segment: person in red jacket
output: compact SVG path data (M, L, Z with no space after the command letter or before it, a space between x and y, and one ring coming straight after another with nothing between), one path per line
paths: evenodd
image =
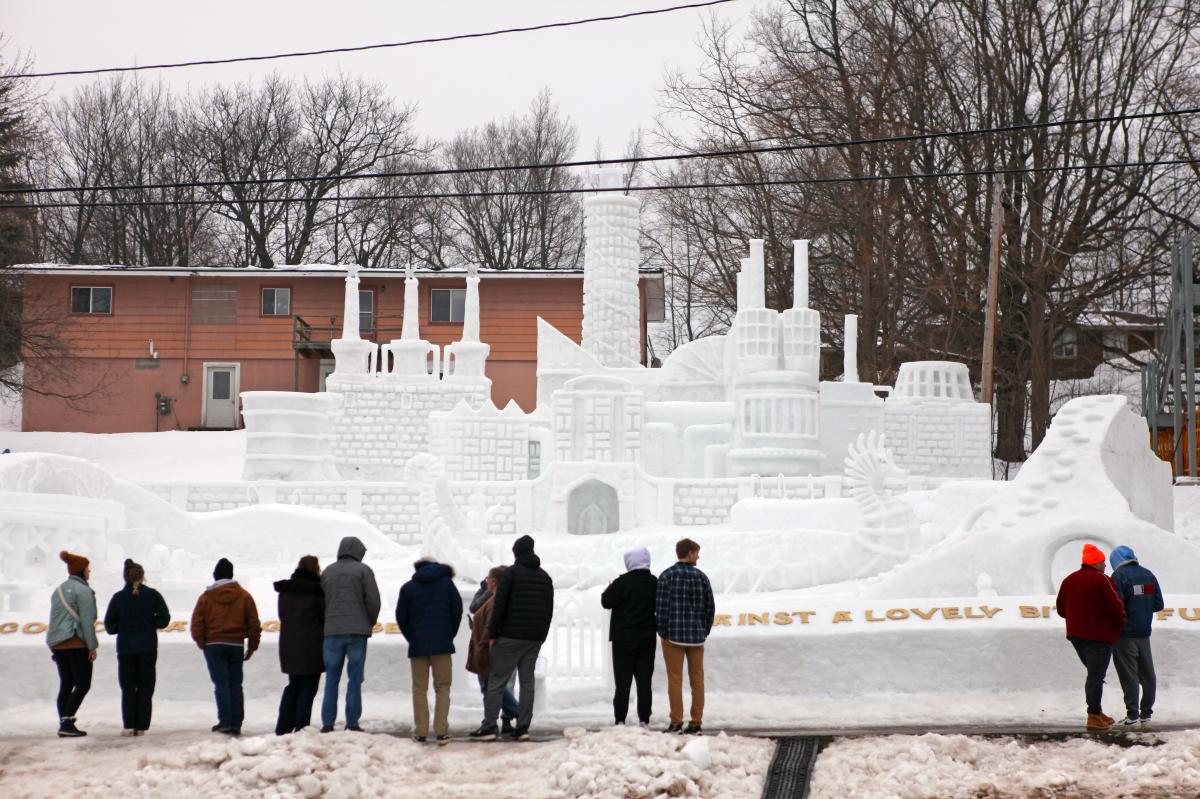
M1106 564L1104 553L1092 544L1084 544L1081 568L1066 577L1060 587L1056 604L1058 615L1066 619L1066 635L1087 670L1085 693L1087 708L1087 730L1107 730L1115 721L1102 712L1103 684L1112 654L1113 645L1120 636L1126 621L1125 608L1112 580L1105 574Z

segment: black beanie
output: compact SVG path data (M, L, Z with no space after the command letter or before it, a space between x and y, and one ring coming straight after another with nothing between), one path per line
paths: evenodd
M227 558L221 558L217 563L214 569L213 576L214 580L233 579L233 565Z
M531 554L534 550L534 539L527 535L523 535L514 542L512 549L514 555Z

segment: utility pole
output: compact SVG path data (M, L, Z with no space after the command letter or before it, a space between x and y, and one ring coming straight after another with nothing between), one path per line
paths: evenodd
M986 308L981 375L981 401L992 404L994 391L994 359L996 320L998 300L998 288L1003 220L1003 177L997 173L993 178L990 257L986 299Z

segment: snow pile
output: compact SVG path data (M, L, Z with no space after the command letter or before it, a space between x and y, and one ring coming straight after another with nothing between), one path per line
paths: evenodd
M631 799L656 799L660 797L744 797L760 795L764 776L775 748L770 741L730 737L722 733L718 737L683 738L632 727L618 727L590 733L576 727L564 731L568 744L548 760L549 786L559 792L551 795L583 799L608 799L613 796Z
M841 797L917 799L928 797L1061 797L1196 796L1200 791L1200 731L1138 736L1134 746L1113 745L1091 738L1031 743L1014 739L985 739L954 735L889 736L837 740L823 751L815 766L810 796L814 799Z
M209 740L186 747L156 748L140 756L137 770L96 771L83 786L99 795L161 796L187 794L193 797L253 796L337 799L384 797L396 799L437 796L543 799L702 797L735 799L759 795L774 746L769 740L727 737L691 739L638 729L568 730L566 739L538 744L481 744L460 741L444 749L386 735L339 733L322 735L310 729L294 735ZM712 764L706 769L696 763L710 758Z

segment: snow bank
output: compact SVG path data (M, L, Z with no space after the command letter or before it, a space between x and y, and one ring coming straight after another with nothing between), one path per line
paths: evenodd
M841 799L845 797L899 799L1001 797L1120 797L1141 796L1182 797L1200 794L1200 731L1137 735L1137 743L1129 747L1105 743L1103 738L1031 743L1014 739L984 739L953 735L892 736L837 740L822 752L815 767L810 792L812 799Z
M89 460L120 478L136 482L216 482L239 480L242 474L246 435L244 431L126 433L102 434L55 432L20 432L20 416L11 432L0 422L0 450L7 448L16 453L39 452L77 457Z
M613 799L652 799L683 796L740 799L759 795L773 749L772 741L721 736L702 740L711 755L711 766L702 768L682 750L697 746L694 740L631 728L589 732L569 729L565 739L539 744L487 744L463 742L439 748L389 736L339 732L322 735L310 729L295 735L248 737L237 740L215 738L183 747L155 745L155 738L139 739L140 747L119 743L130 752L141 751L134 768L89 769L92 752L85 748L46 747L45 757L64 771L88 775L69 786L96 796L145 796L186 795L194 797L258 796L336 799L487 796L493 799ZM19 771L5 781L17 796L52 796L64 787L53 779L24 778Z

